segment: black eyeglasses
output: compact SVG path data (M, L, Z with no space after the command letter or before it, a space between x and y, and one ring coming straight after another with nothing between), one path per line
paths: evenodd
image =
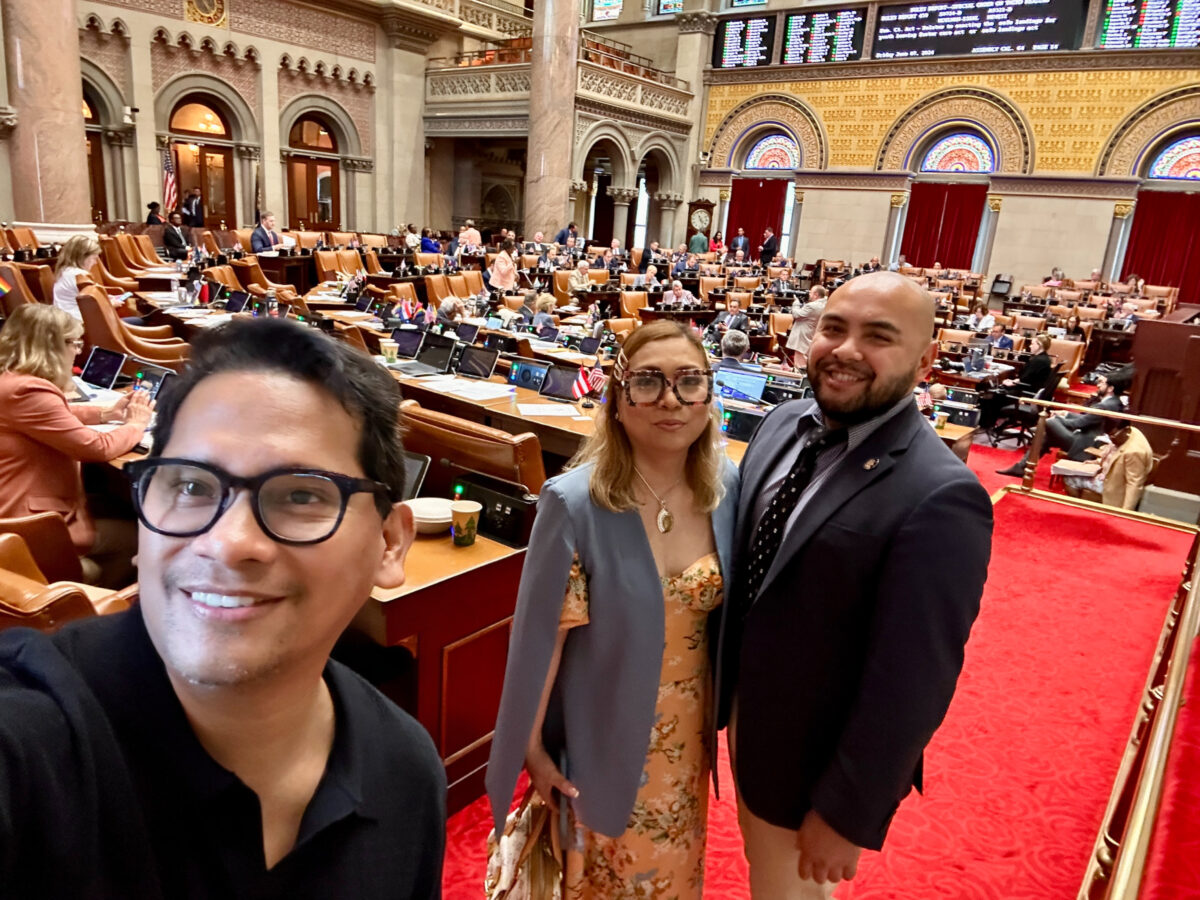
M194 537L210 530L232 503L238 489L250 490L254 516L262 531L277 542L290 545L316 544L331 537L340 525L352 494L373 493L378 512L385 519L391 510L390 490L380 482L309 468L279 468L248 478L237 477L211 464L180 458L151 458L128 463L124 469L132 480L134 504L140 521L153 532L174 537Z

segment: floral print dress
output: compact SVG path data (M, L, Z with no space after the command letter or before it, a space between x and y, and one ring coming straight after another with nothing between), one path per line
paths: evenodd
M712 682L708 650L707 615L723 601L723 581L716 552L697 560L679 575L661 578L665 620L665 645L655 714L642 779L626 830L618 839L597 834L574 821L566 852L564 900L700 900L703 892L709 777L711 762L707 738L710 725ZM568 584L560 624L567 628L587 625L590 613L587 579L576 557Z

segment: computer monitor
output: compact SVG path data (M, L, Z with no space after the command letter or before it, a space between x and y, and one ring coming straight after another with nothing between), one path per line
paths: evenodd
M510 384L536 391L540 389L551 364L522 358L514 358L511 363L508 378Z
M715 371L714 382L715 388L719 396L726 399L740 400L746 402L761 402L767 381L766 375L739 369L727 368L720 368Z
M558 340L559 330L552 326L548 325L541 328L537 333L539 339L548 342L555 342Z
M124 354L94 346L81 373L81 380L87 384L107 390L111 389L117 378L127 357Z
M462 342L469 344L474 344L480 329L478 325L467 323L459 323L456 327L455 332L457 339Z
M422 331L416 329L398 328L392 332L391 338L397 343L397 357L409 359L415 358L420 349L425 335Z
M581 340L578 348L580 353L586 355L595 355L598 351L601 345L601 339L596 337L586 337Z
M228 299L226 303L225 311L228 313L235 313L243 311L250 297L248 293L240 291L231 291Z
M499 355L498 350L469 345L464 348L458 362L457 374L468 377L486 379L492 377Z
M455 347L455 340L427 333L416 358L418 362L428 365L441 372L446 372L449 368L451 360Z
M551 365L545 376L538 395L558 400L571 401L576 400L573 391L579 376L580 369L573 366L567 366Z
M504 330L504 321L501 317L495 316L489 316L486 320L486 328L490 330Z
M359 296L355 305L355 309L360 312L368 312L373 301L373 296L364 290Z

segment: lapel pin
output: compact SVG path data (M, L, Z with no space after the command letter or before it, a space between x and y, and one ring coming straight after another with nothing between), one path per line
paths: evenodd
M869 471L873 469L877 466L879 462L879 458L872 458L863 463L863 469Z

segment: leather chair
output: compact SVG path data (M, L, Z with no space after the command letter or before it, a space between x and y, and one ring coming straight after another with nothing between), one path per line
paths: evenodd
M148 267L153 266L162 266L165 262L160 256L155 246L147 234L140 234L132 236L136 248Z
M108 297L99 287L92 285L80 290L77 298L84 325L86 339L89 344L133 356L178 372L182 370L190 351L188 345L179 338L156 337L140 336L131 327L122 322Z
M623 272L619 274L619 283L622 288L627 285L631 286L634 285L639 273L635 272Z
M698 264L698 277L716 277L721 276L722 267L719 263L710 262Z
M1061 288L1056 291L1055 297L1057 301L1062 304L1069 304L1074 305L1080 302L1082 298L1082 290L1063 289Z
M636 327L640 324L640 320L632 318L615 318L604 321L607 329L613 332L619 343L623 343L624 339L635 330Z
M414 254L415 265L423 267L430 266L437 267L441 265L442 261L442 257L440 253L429 253L416 251Z
M0 568L42 583L46 583L45 576L38 567L23 537L15 532L0 533Z
M211 231L206 229L200 233L200 246L210 255L214 257L221 255L222 251Z
M505 295L502 299L505 308L511 311L520 311L524 305L524 298L521 296L517 296Z
M375 249L386 249L388 246L387 236L382 234L366 233L358 233L359 242L363 247Z
M1057 304L1048 305L1046 309L1047 315L1053 315L1059 317L1066 317L1072 314L1072 308L1063 305Z
M450 292L455 296L462 299L467 299L472 296L468 287L464 276L462 274L445 276Z
M641 309L647 305L647 291L623 291L619 294L621 298L620 307L620 318L631 318L641 324Z
M461 273L465 279L468 287L473 295L478 295L484 291L484 284L482 271L475 268L463 269Z
M244 290L230 265L224 266L212 266L204 269L201 274L207 280L239 292Z
M262 270L256 258L252 256L244 259L230 261L230 265L245 290L258 296L264 296L268 290L274 290L279 298L291 303L298 294L296 288L292 284L275 283L268 280Z
M31 228L20 226L16 226L6 229L7 242L12 249L24 249L35 250L40 246L40 242Z
M630 252L631 267L636 270L639 270L641 265L641 261L644 254L644 248L633 248Z
M768 330L771 335L781 335L785 338L790 332L793 322L794 317L790 314L786 313L770 313L768 319Z
M352 232L329 231L327 237L327 242L335 246L348 247L357 240L357 234Z
M365 270L363 261L357 250L351 249L344 249L337 252L339 263L339 269L350 276L354 276Z
M242 249L246 253L253 253L252 240L253 229L236 229L234 233Z
M119 278L135 280L144 273L140 268L130 266L121 253L114 237L99 236L101 248L101 258L109 271Z
M28 263L13 263L13 265L21 275L36 301L47 304L53 305L53 288L55 280L53 269L48 265Z
M1106 317L1106 310L1101 308L1088 306L1079 306L1075 308L1074 312L1081 320L1081 325L1083 319L1101 320Z
M1050 355L1054 358L1062 361L1061 377L1069 383L1074 380L1084 356L1086 345L1084 341L1070 341L1058 339L1052 339L1049 351Z
M130 270L142 274L150 274L153 270L156 275L158 270L167 267L161 260L153 262L144 258L134 236L129 234L118 234L113 237L118 252Z
M552 291L556 301L558 307L571 305L573 298L569 290L569 279L571 274L570 270L563 269L554 271L552 281Z
M420 407L415 400L407 400L400 405L400 419L404 432L403 442L406 450L431 456L433 462L428 470L423 491L430 496L449 496L455 471L442 464L443 460L496 477L520 483L531 493L538 494L546 478L539 439L532 433L514 434Z
M364 254L365 258L366 270L368 274L387 274L379 262L377 252L373 249L367 249Z
M604 268L589 268L589 279L594 283L602 285L607 285L610 280L610 274L608 270Z
M322 233L318 231L291 230L286 233L296 241L296 247L300 249L314 249L323 237Z
M725 283L724 277L718 276L700 276L698 288L701 300L706 303L709 303L709 295L712 290L723 287Z
M968 343L972 338L977 336L975 332L967 330L942 328L938 331L937 340L940 344L951 342L962 344Z
M536 254L520 254L517 264L520 268L527 269L531 269L536 268L539 256Z
M334 324L334 335L342 340L349 345L370 355L370 351L365 341L362 330L355 325L336 322Z
M117 277L107 270L101 258L97 258L96 262L89 271L94 282L105 289L109 294L117 294L139 290L137 280Z
M30 557L30 561L44 579L56 581L82 581L83 570L64 518L57 512L43 512L27 516L11 518L0 518L0 535L15 535L21 539Z
M753 298L752 292L747 291L732 290L727 292L726 297L726 306L730 300L738 300L743 311L747 309Z
M1031 329L1039 332L1045 329L1046 323L1045 317L1027 316L1019 314L1015 316L1014 330L1021 331L1027 329Z
M761 285L761 278L757 277L735 277L734 282L734 287L740 290L748 291L752 292Z
M407 300L415 306L419 304L419 300L414 285L409 282L400 282L389 285L389 292L393 301L397 303Z
M436 306L438 304L450 294L450 288L445 275L441 274L424 276L425 287L428 301Z
M21 305L37 303L38 301L29 288L24 277L16 267L17 264L7 263L0 263L0 277L9 284L11 289L0 298L0 305L3 309L6 318L11 315Z
M332 282L338 280L339 273L343 274L340 267L341 262L338 252L334 250L318 250L313 253L318 279L322 282Z
M1095 291L1099 289L1102 283L1101 281L1083 280L1074 280L1075 288L1081 291Z

